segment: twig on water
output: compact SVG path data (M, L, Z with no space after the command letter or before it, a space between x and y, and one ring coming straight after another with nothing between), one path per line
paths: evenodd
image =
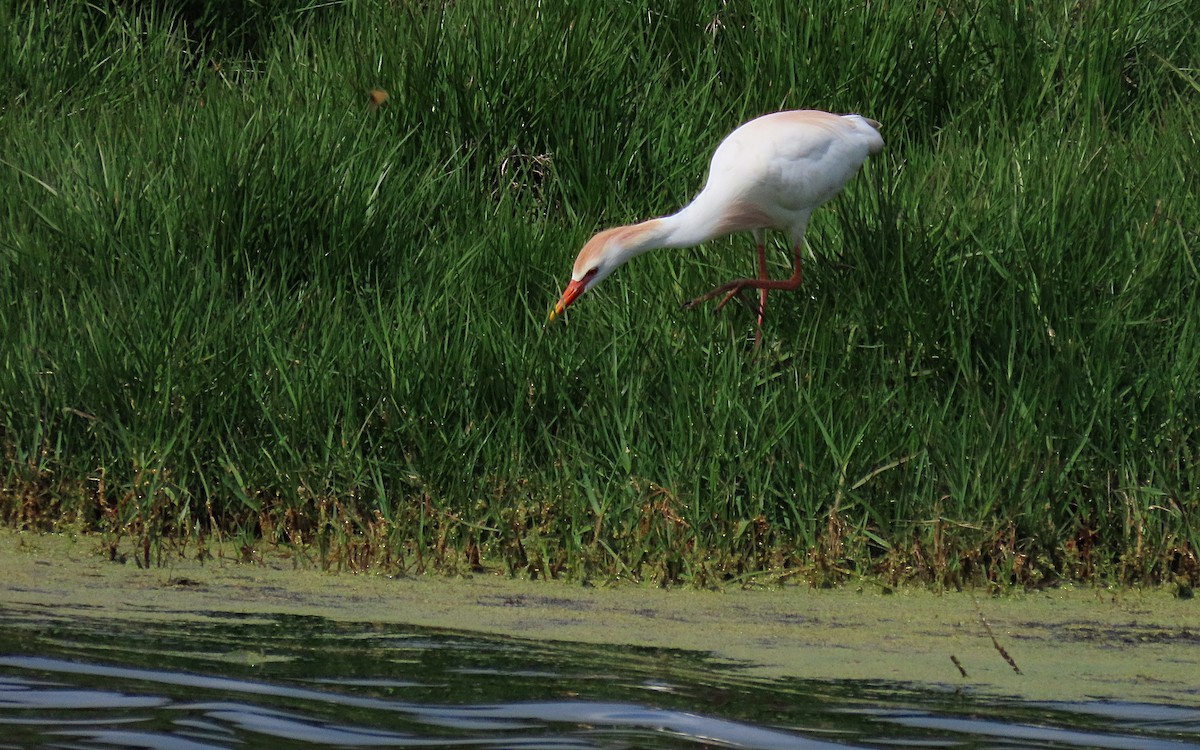
M987 633L991 639L994 646L997 651L1012 668L1016 674L1021 675L1022 673L1015 661L998 641L993 632L979 604L978 599L974 599L979 618Z
M957 668L963 678L968 678L969 676L965 669L959 660L955 655L951 654L949 658Z

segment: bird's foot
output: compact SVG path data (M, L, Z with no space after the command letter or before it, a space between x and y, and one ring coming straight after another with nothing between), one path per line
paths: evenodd
M744 290L749 287L748 280L738 279L719 286L706 293L684 303L681 309L688 310L719 295L724 295L716 307L719 312L731 299L736 298L752 313L758 318L762 318L762 308L743 294Z

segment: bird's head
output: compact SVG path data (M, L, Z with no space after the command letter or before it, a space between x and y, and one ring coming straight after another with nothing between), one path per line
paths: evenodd
M577 298L597 284L628 259L629 255L625 243L621 240L628 227L620 227L602 231L591 238L580 251L573 268L572 278L550 315L550 320L563 313Z

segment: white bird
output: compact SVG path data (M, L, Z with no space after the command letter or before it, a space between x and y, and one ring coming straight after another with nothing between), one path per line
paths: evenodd
M752 232L757 246L759 277L732 280L685 304L686 309L724 293L719 309L745 288L760 290L758 308L759 338L768 289L796 290L802 282L801 254L806 228L813 211L838 193L869 156L883 149L878 122L856 114L838 115L813 109L770 113L741 125L722 141L713 154L705 187L692 202L673 215L600 231L585 244L576 259L571 280L550 315L551 320L624 263L643 252L660 247L689 247L742 230ZM795 267L790 278L776 281L767 277L764 238L766 228L787 233L792 243Z

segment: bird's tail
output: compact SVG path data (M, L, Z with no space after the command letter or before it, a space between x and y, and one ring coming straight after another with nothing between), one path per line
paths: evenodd
M884 148L884 143L880 134L881 127L881 123L873 119L857 114L842 115L843 117L857 124L859 132L868 138L868 147L869 153L873 155L878 153Z

